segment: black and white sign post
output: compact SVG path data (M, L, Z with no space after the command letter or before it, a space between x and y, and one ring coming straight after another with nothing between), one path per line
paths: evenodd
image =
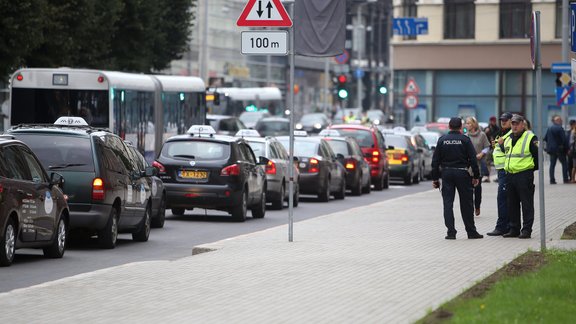
M540 221L541 251L546 250L545 208L544 191L544 173L543 162L544 158L543 151L543 128L544 130L542 114L542 94L541 81L542 77L541 60L540 24L540 12L535 10L532 14L530 36L531 57L533 68L536 73L535 79L536 101L536 108L537 116L539 141L538 150L539 197L540 211Z

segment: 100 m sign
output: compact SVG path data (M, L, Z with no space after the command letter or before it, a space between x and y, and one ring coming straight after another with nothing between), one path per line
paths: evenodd
M288 55L288 31L243 31L241 39L242 54L251 55Z

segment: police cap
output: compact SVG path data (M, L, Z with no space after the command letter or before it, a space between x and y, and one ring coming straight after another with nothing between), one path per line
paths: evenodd
M506 112L502 114L499 119L505 121L507 121L511 119L513 115L510 113Z
M516 123L516 122L520 123L518 122L522 122L524 121L524 117L518 114L514 114L511 119L511 122Z

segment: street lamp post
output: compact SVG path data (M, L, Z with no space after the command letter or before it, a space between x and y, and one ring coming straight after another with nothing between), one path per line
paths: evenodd
M363 51L365 47L365 42L364 37L360 37L361 31L363 27L362 22L362 8L368 4L377 2L377 0L367 0L366 2L358 4L357 9L356 25L355 28L356 33L355 37L357 37L356 43L357 47L357 68L356 72L357 84L357 107L363 108L362 103L362 73L361 71L362 67L362 57Z

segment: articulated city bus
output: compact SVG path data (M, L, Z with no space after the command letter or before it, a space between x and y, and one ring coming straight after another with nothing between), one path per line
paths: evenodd
M148 161L152 161L161 148L163 140L169 136L185 132L191 125L205 122L205 83L198 77L161 76L81 69L59 68L52 69L38 68L29 68L16 71L11 78L11 88L10 125L37 123L53 123L59 116L82 116L91 126L109 129L123 138L132 142L144 155Z
M255 87L253 88L212 88L208 89L208 96L207 105L208 113L213 114L237 116L246 111L268 111L272 115L283 114L285 106L280 89L276 87ZM216 95L218 99L215 101Z

